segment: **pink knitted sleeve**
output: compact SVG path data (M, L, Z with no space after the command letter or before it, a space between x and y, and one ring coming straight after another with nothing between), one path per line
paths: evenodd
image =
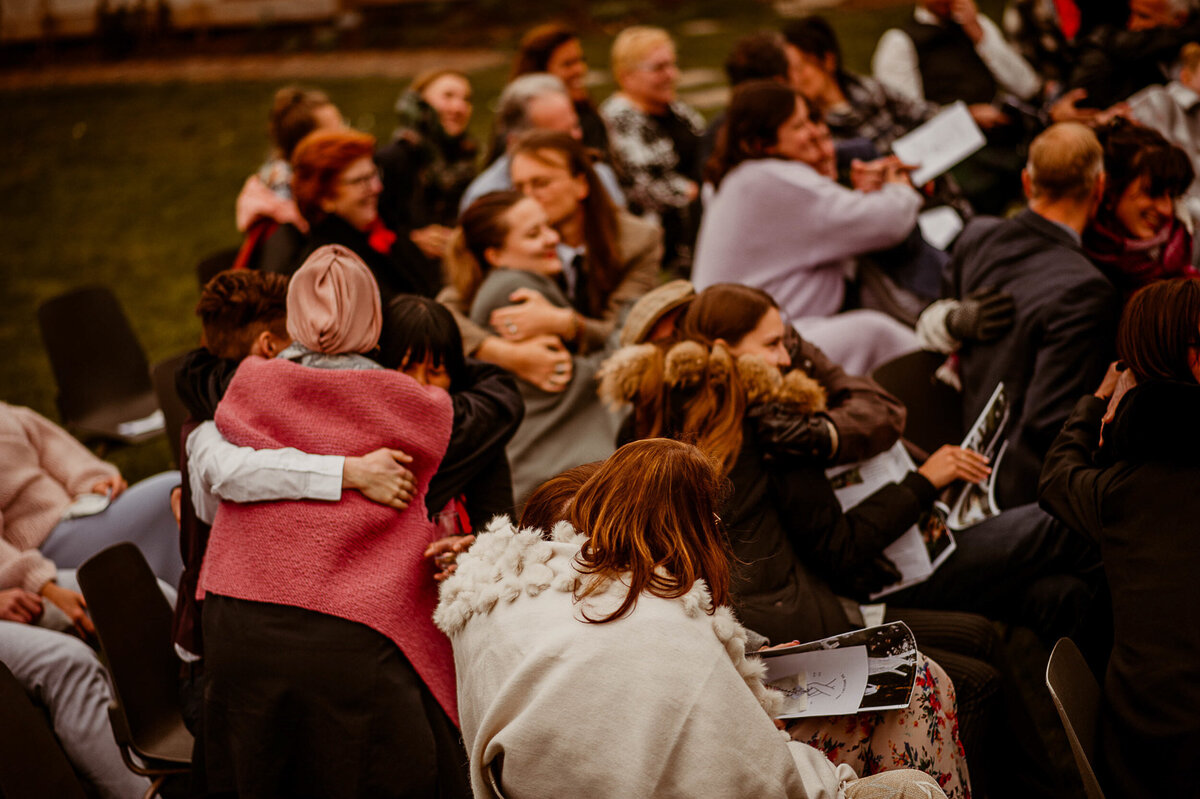
M98 482L118 474L118 468L99 459L81 443L62 428L29 408L8 406L25 431L31 444L38 453L41 467L65 488L72 497L88 492Z

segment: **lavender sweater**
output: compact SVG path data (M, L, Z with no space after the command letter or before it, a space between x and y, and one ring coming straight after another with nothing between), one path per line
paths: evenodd
M767 158L743 162L728 173L706 208L699 233L692 278L697 290L724 281L765 289L779 303L786 317L793 320L808 316L829 316L837 313L843 304L846 262L853 257L900 243L915 226L922 199L914 189L890 183L872 194L848 189L799 162Z

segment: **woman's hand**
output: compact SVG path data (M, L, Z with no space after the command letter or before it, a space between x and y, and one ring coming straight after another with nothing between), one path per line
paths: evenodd
M987 478L991 471L986 457L971 450L954 445L944 445L932 454L917 471L928 480L935 488L940 489L959 479L971 482L979 482Z
M412 458L401 450L381 448L362 456L347 456L344 461L342 484L344 488L356 489L372 501L401 510L407 508L415 493L415 476L404 465L412 462Z
M440 260L445 253L446 247L452 232L450 228L437 224L410 231L410 239L427 257Z
M905 163L895 156L888 156L867 162L856 159L851 162L850 178L853 188L866 193L877 191L890 182L912 186L909 174L917 168Z
M494 310L489 318L489 324L502 337L511 341L524 341L543 334L567 338L572 332L575 312L569 308L560 308L552 304L538 291L522 287L511 293L508 300L515 304Z
M453 574L457 567L456 559L459 554L466 551L475 541L475 535L446 536L429 544L424 553L425 558L432 558L438 570L434 576L435 581L441 582Z
M1114 420L1116 412L1125 394L1131 389L1137 385L1135 376L1124 364L1118 361L1113 361L1110 365L1101 383L1094 396L1098 398L1108 400L1108 405L1102 419L1101 432L1099 444L1103 445L1104 437L1104 428Z
M59 607L71 621L77 633L85 639L94 635L95 629L86 609L86 602L81 594L62 587L51 581L43 585L40 591L42 597Z
M29 624L37 620L41 615L43 608L42 599L37 595L20 588L13 588L0 591L0 621L5 621Z
M477 351L477 357L506 369L523 381L549 392L562 392L569 384L572 376L573 364L570 356L560 339L554 336L542 335L523 342L513 342L494 336L486 338Z
M91 488L91 493L102 494L108 495L110 500L115 500L127 487L126 481L118 474L97 482Z

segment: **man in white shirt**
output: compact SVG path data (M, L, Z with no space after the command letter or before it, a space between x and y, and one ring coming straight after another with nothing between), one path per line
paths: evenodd
M1022 125L1002 109L1005 102L1033 100L1041 88L1041 78L1007 41L995 23L977 12L974 0L920 0L911 19L900 27L885 31L878 44L871 64L875 78L894 91L907 96L944 105L962 100L988 139L988 146L958 167L954 174L968 198L980 213L1001 214L1009 203L1020 199L1020 152L1025 133Z
M990 105L998 90L1025 100L1031 100L1040 89L1041 79L1034 70L1005 39L997 24L977 11L974 0L920 0L914 11L913 19L901 27L885 31L878 44L872 62L873 76L891 88L910 97L944 104L961 98L971 106ZM971 109L976 121L985 129L996 125L998 110ZM940 55L966 55L965 61L942 63ZM991 92L985 91L990 82Z

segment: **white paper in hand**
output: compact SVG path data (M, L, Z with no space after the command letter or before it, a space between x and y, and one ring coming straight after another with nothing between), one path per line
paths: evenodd
M931 120L893 142L892 150L904 163L918 165L918 169L910 175L913 185L918 187L939 176L984 146L985 140L982 132L971 116L965 103L959 101L949 106Z

